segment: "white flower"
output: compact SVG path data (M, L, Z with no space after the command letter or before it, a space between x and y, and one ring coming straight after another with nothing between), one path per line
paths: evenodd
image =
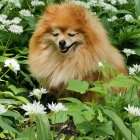
M97 67L104 67L103 63L101 62L99 62Z
M23 31L23 27L15 24L14 24L10 25L10 26L8 30L12 32L17 34L21 34Z
M26 111L25 115L36 114L45 114L46 112L45 113L46 108L41 104L39 103L41 102L38 102L34 101L32 105L32 103L28 103L21 106L22 109Z
M9 26L11 24L11 20L6 19L8 20L3 20L2 23L3 24L7 26Z
M15 24L19 24L21 21L22 20L18 17L15 17L15 18L11 20L11 23Z
M125 111L126 110L131 114L136 116L140 116L140 108L132 106L131 107L129 103L128 106L129 107L124 107Z
M7 19L7 15L3 14L0 14L0 22L2 22Z
M111 4L115 5L117 1L115 0L110 0Z
M140 72L140 65L136 64L133 64L133 67L129 67L128 70L129 68L129 73L130 75L134 75L139 72Z
M112 22L116 20L118 18L115 16L111 16L113 17L106 19L110 22Z
M124 17L126 21L131 22L134 20L133 16L129 14L126 14Z
M136 52L134 50L125 48L123 49L125 50L121 51L125 53L127 57L131 55L132 54L136 54Z
M3 0L3 1L14 4L16 7L21 8L21 4L20 4L19 0Z
M32 13L28 10L22 9L24 10L22 10L19 12L21 16L32 16L33 18L33 14L30 14Z
M6 59L4 63L4 67L8 67L15 71L16 73L19 69L20 71L20 66L16 59L12 58L7 58L9 59Z
M44 6L46 4L42 1L36 0L33 0L31 3L32 6Z
M33 91L29 93L30 95L28 96L34 96L39 97L43 94L47 93L46 89L42 88L40 89L34 89Z
M2 114L6 112L7 112L7 110L4 105L3 106L0 102L0 114Z
M116 0L121 4L126 4L127 2L127 0Z
M52 111L57 112L62 111L66 111L67 109L62 103L58 103L58 104L52 102L52 104L48 104L48 108Z
M131 67L129 67L129 74L131 75L135 75L136 73L136 69Z
M133 64L134 69L138 72L140 72L140 65L136 64Z
M81 1L77 0L79 1L75 0L70 1L78 5L80 5L88 9L90 8L90 6L88 2Z

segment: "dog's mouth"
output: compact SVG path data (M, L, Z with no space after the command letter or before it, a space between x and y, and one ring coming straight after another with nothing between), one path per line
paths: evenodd
M71 47L72 47L77 43L75 42L74 42L69 46L60 47L62 46L59 47L61 53L67 53Z

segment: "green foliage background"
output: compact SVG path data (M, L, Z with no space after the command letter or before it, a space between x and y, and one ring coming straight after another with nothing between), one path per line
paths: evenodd
M4 140L10 139L19 140L67 140L65 139L74 140L125 140L136 140L140 139L140 115L136 116L128 113L124 109L128 104L140 107L139 92L140 81L139 72L135 75L130 75L127 77L119 75L106 84L101 81L94 82L92 88L89 88L87 81L71 80L68 85L68 90L75 91L82 94L88 91L96 91L99 97L105 97L105 104L99 104L93 101L92 103L85 103L73 98L65 98L57 101L62 101L69 110L56 113L47 110L48 113L41 115L25 116L21 106L23 104L29 103L36 99L35 97L28 97L30 91L35 88L39 88L39 84L31 75L28 68L28 64L27 60L28 56L28 46L29 40L35 28L36 23L40 16L46 8L47 5L51 3L59 3L63 0L41 0L46 4L42 6L33 7L29 0L20 0L21 8L16 7L14 4L1 0L0 4L4 5L0 9L0 14L6 14L9 20L19 16L22 20L20 24L23 28L23 33L19 34L16 34L9 31L0 29L0 103L6 106L8 110L7 112L0 115L0 138ZM121 52L125 48L129 48L136 51L136 55L132 55L127 57L122 53L126 59L126 64L129 66L136 64L140 65L140 0L128 0L126 4L121 4L117 2L114 6L119 10L116 12L108 11L99 6L90 5L89 9L98 16L106 29L112 44L118 48ZM4 67L4 63L7 58L15 58L20 63L20 70L16 73L8 68ZM52 102L52 96L48 93L41 98L40 102L46 106L48 102ZM20 16L19 11L22 9L27 9L35 16L31 17ZM109 88L112 86L122 88L120 97L119 95L114 93L110 94ZM131 14L134 19L129 22L124 19L125 14ZM113 16L117 16L116 20L109 23L107 19ZM83 5L87 5L89 1L81 1ZM112 1L106 0L105 3L111 4ZM100 68L101 72L105 73L104 69ZM70 121L72 125L67 125ZM128 90L124 90L123 88L127 88ZM59 130L56 126L60 126ZM117 62L117 58L115 58Z

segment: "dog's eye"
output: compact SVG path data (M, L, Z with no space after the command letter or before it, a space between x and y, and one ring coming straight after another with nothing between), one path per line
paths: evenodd
M58 33L52 33L53 36L58 36L60 34Z
M72 37L76 35L76 33L68 33L69 36Z

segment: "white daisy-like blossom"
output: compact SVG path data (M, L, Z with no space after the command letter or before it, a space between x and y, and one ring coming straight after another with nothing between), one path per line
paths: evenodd
M10 23L15 24L19 24L20 23L22 19L18 18L20 17L16 17L10 21L12 22Z
M133 64L133 67L129 67L128 70L129 68L129 74L132 75L136 75L136 73L140 72L140 65L136 64Z
M106 19L109 21L107 22L112 22L116 20L118 18L116 16L111 16L113 17Z
M3 1L14 4L16 7L21 8L21 4L20 4L19 0L3 0Z
M33 17L33 13L32 15L31 12L28 10L24 9L20 11L19 12L21 16L29 17L29 16Z
M127 2L127 0L116 0L120 3L118 4L126 4Z
M136 73L136 69L132 67L127 68L129 69L129 74L131 75L135 75Z
M7 110L4 105L3 106L0 102L0 115L6 112L7 112Z
M35 102L31 103L28 103L21 106L22 109L26 111L25 115L36 114L44 114L48 112L44 111L47 109L43 106L45 105L40 104L40 102L33 101Z
M13 24L9 26L8 30L12 32L17 34L21 34L23 31L23 27L15 24Z
M47 93L47 90L46 89L42 87L43 88L37 89L33 89L33 91L29 93L30 95L28 96L41 96L43 94Z
M123 108L131 114L136 116L140 116L140 108L132 106L131 107L129 103L128 106L129 107L125 107Z
M16 72L19 70L20 70L20 66L16 59L13 58L9 58L5 60L4 63L4 67L8 67Z
M52 104L48 104L48 108L52 111L56 113L60 111L65 111L69 109L65 107L62 103L58 103L58 104L52 102Z
M125 50L121 51L125 53L127 57L131 55L136 54L136 52L134 50L125 48L123 49Z
M44 6L46 4L42 1L36 0L33 0L31 3L31 5L35 7L36 6Z
M124 17L126 21L131 22L134 20L133 16L129 14L126 14Z
M136 64L133 64L134 69L138 72L140 72L140 65Z
M99 62L98 65L98 67L104 67L103 63L101 62Z

